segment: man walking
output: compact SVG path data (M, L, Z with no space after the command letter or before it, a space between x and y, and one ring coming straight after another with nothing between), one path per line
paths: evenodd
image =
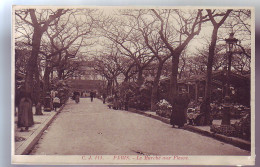
M94 92L92 91L90 92L91 102L93 102L94 94Z
M56 109L60 107L60 99L56 96L57 97L54 97L53 101L53 105L55 112L56 110Z
M103 98L103 104L105 104L106 98L107 96L105 91L104 91L102 96Z

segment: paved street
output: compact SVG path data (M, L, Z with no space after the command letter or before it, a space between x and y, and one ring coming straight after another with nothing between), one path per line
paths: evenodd
M94 98L94 102L90 102L90 98L81 98L79 104L77 104L73 101L69 101L62 111L52 123L50 127L46 130L42 137L37 144L31 154L36 155L110 155L133 155L138 154L161 155L249 155L249 152L228 144L218 141L214 139L181 129L173 128L169 125L157 120L137 114L125 111L110 109L99 100Z

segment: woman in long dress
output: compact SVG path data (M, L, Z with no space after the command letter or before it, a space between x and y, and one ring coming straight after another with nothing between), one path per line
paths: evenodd
M171 116L170 122L173 127L176 125L180 128L183 127L187 120L186 121L187 117L186 114L188 113L186 112L188 105L190 101L188 94L184 91L183 91L175 98L174 99L173 106L173 110Z
M34 123L33 119L32 106L32 101L28 95L29 94L24 94L26 95L22 98L21 98L18 109L18 122L17 126L21 128L21 131L24 131L23 127L25 127L26 132L27 131L29 127L33 125Z

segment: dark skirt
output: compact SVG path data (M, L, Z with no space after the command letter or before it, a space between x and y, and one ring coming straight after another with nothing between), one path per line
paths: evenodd
M33 117L32 108L32 104L31 100L27 99L25 99L23 98L20 103L19 105L18 112L18 121L17 126L20 127L29 127L33 125L34 124Z
M186 114L185 109L187 109L182 107L184 106L176 106L174 111L172 112L170 120L171 125L174 125L172 126L176 125L180 127L184 126L184 125L186 122L186 117L185 112Z

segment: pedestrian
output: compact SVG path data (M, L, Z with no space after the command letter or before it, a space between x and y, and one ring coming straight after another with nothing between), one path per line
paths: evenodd
M205 99L201 102L200 107L200 112L202 113L206 113L207 107L207 100Z
M106 92L104 91L102 96L103 98L103 104L105 104L107 95L106 96Z
M118 92L115 92L113 100L113 109L117 110L118 108L119 110L119 99L117 93Z
M129 100L129 96L130 96L128 92L127 92L125 96L125 100L124 103L126 112L127 110L128 112Z
M52 106L52 99L50 93L51 92L46 92L46 95L44 99L44 110L45 112L49 112L53 109Z
M42 105L40 101L39 100L36 106L36 111L35 115L43 115L42 110Z
M119 99L115 98L113 100L113 109L117 110L119 105L118 104L118 100Z
M94 94L94 92L92 91L90 92L91 102L93 102Z
M55 97L56 93L54 90L51 90L50 93L51 98L53 99Z
M182 92L180 92L177 97L173 99L173 110L171 116L170 122L173 127L175 127L175 125L177 125L179 129L180 128L184 126L184 125L187 121L187 108L190 100L188 94L187 94L185 89L183 89Z
M200 115L196 118L194 122L195 122L196 125L200 126L212 124L213 119L211 115L210 103L210 99L208 98L205 99L204 98L200 105ZM209 114L208 119L207 118L207 113Z
M56 96L55 98L54 96L53 103L54 109L56 112L56 109L60 107L60 99Z
M21 128L21 132L23 132L24 130L23 128L25 127L25 132L26 131L28 131L28 128L34 124L33 118L32 107L32 102L30 94L31 93L25 92L23 97L21 98L18 109L18 122L17 124L18 128Z
M51 102L51 109L53 109L53 100L56 95L56 91L55 90L51 90L50 92Z
M79 103L80 97L80 92L79 91L75 91L74 94L74 99L76 103Z

